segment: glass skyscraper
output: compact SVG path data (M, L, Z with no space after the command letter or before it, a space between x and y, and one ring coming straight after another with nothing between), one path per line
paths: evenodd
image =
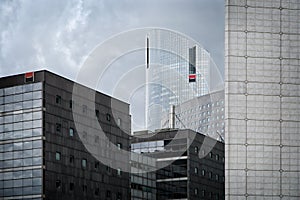
M146 127L149 130L161 129L164 125L162 121L162 116L168 114L170 105L177 105L193 98L203 95L208 94L212 87L211 81L216 82L216 80L220 81L221 78L214 74L212 79L211 72L216 69L216 67L209 54L204 48L188 37L181 34L166 30L154 29L148 33L147 37L150 53L147 54L148 61L151 62L147 66L146 74L148 86L147 85L146 114Z

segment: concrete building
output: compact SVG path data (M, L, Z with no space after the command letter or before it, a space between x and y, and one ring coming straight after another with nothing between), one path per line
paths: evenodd
M108 144L91 133L101 133L97 130L92 131L93 123L100 123L111 143L129 152L129 136L121 130L130 131L130 124L129 105L93 90L80 85L82 93L80 97L84 99L86 92L94 92L96 97L94 102L95 110L74 100L72 93L74 82L47 71L40 71L0 78L0 199L104 199L130 199L130 183L129 174L105 165L99 161L98 157L105 158L109 160L117 159L122 161L115 152L108 150ZM85 131L79 131L75 124L73 111L87 119L89 124L82 121ZM97 154L91 154L88 150L87 142L92 147L101 147ZM116 106L111 108L112 100ZM96 116L94 120L89 116Z
M224 144L213 139L191 130L166 129L156 133L141 132L135 133L131 140L131 150L136 153L156 160L156 184L157 191L156 200L175 199L186 199L190 200L209 199L224 199Z
M175 106L175 128L184 129L190 129L196 132L200 132L203 134L224 142L225 134L225 111L224 106L225 108L224 97L225 95L224 90L219 90L221 91L212 92L208 94L192 99ZM169 124L169 115L164 117L163 124L163 128L168 128Z
M300 67L300 0L226 0L225 52L225 119L225 142L226 162L225 166L226 174L226 200L265 199L278 199L293 200L300 199L300 133Z

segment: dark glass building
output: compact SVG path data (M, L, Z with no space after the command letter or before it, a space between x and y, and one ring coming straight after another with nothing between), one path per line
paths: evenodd
M224 199L224 194L225 190L224 185L224 143L218 141L191 130L166 129L153 133L137 132L131 139L131 151L156 160L156 176L157 200L174 199L186 199L190 200L209 199Z
M99 123L112 144L116 146L120 151L124 150L129 151L129 140L130 124L129 105L81 85L82 91L95 92L94 111L87 105L82 105L72 99L72 93L74 82L47 71L39 71L33 73L29 73L6 77L0 79L0 199L104 199L130 199L130 181L129 174L124 172L120 169L116 169L112 166L102 164L99 158L104 158L114 163L113 159L122 160L126 166L129 158L119 159L116 153L109 150L109 144L102 141L100 137L90 132L97 133L97 128L92 131L93 123ZM75 125L72 112L75 106L77 114L89 120L89 124L81 124L86 127L85 131L78 131ZM87 150L94 146L102 147L92 154ZM96 121L88 117L92 115L96 115ZM113 100L114 108L110 107ZM83 92L81 98L86 94Z

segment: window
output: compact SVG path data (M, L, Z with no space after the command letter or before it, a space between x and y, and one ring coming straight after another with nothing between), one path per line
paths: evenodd
M99 188L96 188L95 191L95 195L98 196L99 196L100 191Z
M87 185L85 183L82 187L82 190L85 194L87 191Z
M194 169L195 174L198 174L198 168L196 166Z
M98 163L100 162L95 162L95 167L94 165L95 169L99 169L100 164Z
M61 153L60 152L56 152L56 156L55 157L57 161L61 160Z
M216 194L215 197L216 200L219 200L219 194Z
M210 158L213 158L213 155L211 151L209 154Z
M73 101L71 100L69 100L69 108L72 109L73 107Z
M195 188L194 190L194 194L197 195L198 195L198 188Z
M72 154L69 159L70 164L74 164L74 156Z
M122 144L121 143L117 143L117 147L119 151L120 150L122 149Z
M202 176L205 176L205 171L206 170L202 169L202 174L201 172Z
M212 172L209 172L209 178L212 179Z
M69 185L69 190L72 191L74 190L74 183L71 182Z
M121 124L121 118L117 118L117 124L120 128Z
M61 124L60 123L56 123L56 132L60 133L61 131Z
M111 121L111 116L108 112L106 115L106 119L107 121Z
M74 136L74 130L75 129L71 128L69 130L69 136L72 137Z
M61 96L57 95L56 96L56 102L57 104L61 104Z
M219 181L219 175L217 173L215 176L216 181Z
M109 198L111 197L111 192L112 191L108 190L106 192L106 197Z
M95 114L98 119L99 117L100 113L99 115L99 110L95 110Z
M197 146L194 148L195 153L198 153L199 150Z
M61 180L56 180L56 189L60 189L61 187Z
M82 167L85 168L87 167L87 160L86 159L82 159Z
M121 200L122 199L122 195L119 191L117 194L117 200Z
M82 111L83 113L87 113L87 106L85 105L82 106Z
M120 176L121 176L121 169L119 167L117 170L117 175Z
M205 197L205 190L202 190L202 197Z

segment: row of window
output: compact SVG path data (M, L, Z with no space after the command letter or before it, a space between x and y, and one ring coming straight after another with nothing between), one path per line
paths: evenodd
M197 110L197 108L193 108L188 110L183 111L182 114L186 114L196 112L198 110L202 110L207 108L214 107L222 105L224 105L224 100L219 101L221 102L217 101L216 103L209 103L205 105L200 105ZM223 106L222 108L221 108L223 112L224 110Z
M86 158L82 158L81 161L81 167L84 169L88 168L87 167L88 162ZM56 161L60 161L62 157L60 152L57 151L55 155L55 159ZM75 157L72 155L70 155L69 158L69 162L72 166L75 162ZM100 164L97 160L94 164L94 169L99 169L100 165ZM118 168L117 171L117 175L120 176L122 172L120 168ZM108 165L106 169L109 172L111 172L111 169Z
M60 123L56 123L56 131L57 133L61 133L62 131L62 125ZM75 135L75 129L71 127L69 129L69 135L70 137L74 137ZM100 141L100 140L99 136L95 136L94 142L97 143L101 142ZM120 150L122 149L122 143L117 143L116 145L119 151ZM87 132L83 132L82 136L85 140L87 137Z
M60 180L56 180L55 184L56 188L58 191L61 190L62 186L62 181ZM74 191L77 187L73 182L70 182L69 185L69 190L70 192ZM88 193L88 189L87 184L86 186L85 184L81 186L82 191L84 194ZM94 189L94 194L95 196L99 196L100 194L100 188L98 187ZM119 200L122 200L122 194L121 192L117 192L116 196L117 198L115 199ZM106 193L106 198L111 198L112 196L112 194L110 190L107 190Z
M38 90L42 90L42 82L40 82L38 83L28 84L22 85L6 88L0 89L0 96L8 95L12 95L16 94L29 92Z
M202 190L201 193L202 194L199 194L199 190L200 189L196 188L194 190L194 195L199 196L197 195L201 195L203 197L207 196L211 199L213 199L218 200L223 198L220 198L220 195L216 193L215 195L213 192L208 192L210 193L206 194L206 190Z
M56 104L61 104L62 100L61 96L57 95L56 96ZM82 111L83 113L87 113L88 107L86 105L82 105ZM107 113L105 117L108 122L112 121L111 120L111 114ZM72 109L74 104L74 101L73 100L69 100L69 108ZM95 112L96 117L98 118L100 117L100 113L99 110L96 109ZM116 122L119 127L121 124L121 119L119 118L117 118Z
M214 158L216 159L214 160L220 161L220 159L223 163L225 162L225 158L223 156L221 160L220 157L218 154L214 154L211 152L209 152L209 157L213 159ZM200 154L199 149L199 147L195 146L194 149L194 153L199 154ZM205 150L202 150L201 152L201 156L205 156L206 154Z
M220 178L221 177L217 174L213 174L212 172L208 172L208 177L209 179L217 181L217 182L220 181L224 182L224 178L223 176L221 181ZM201 175L204 176L206 176L206 172L203 168L201 171ZM197 167L194 168L194 173L197 174L199 174L199 171Z

